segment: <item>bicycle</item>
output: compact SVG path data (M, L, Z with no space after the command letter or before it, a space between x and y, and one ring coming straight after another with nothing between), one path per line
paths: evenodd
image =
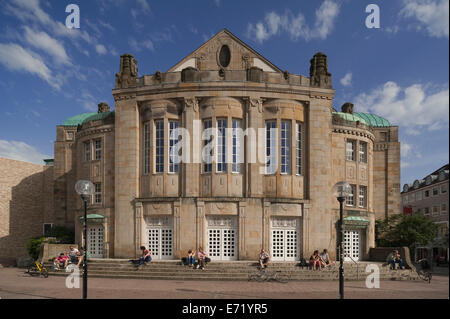
M425 281L429 281L427 282L430 283L432 278L432 275L430 271L430 266L427 259L422 259L418 261L418 262L421 268L417 271L419 278Z
M33 265L29 266L27 272L30 276L38 276L42 275L44 278L48 278L48 272L46 268L40 262L36 260Z
M248 281L253 281L262 282L266 281L267 282L273 281L283 283L287 283L290 279L288 275L284 274L280 271L275 271L269 272L263 269L258 272L258 273L249 275Z

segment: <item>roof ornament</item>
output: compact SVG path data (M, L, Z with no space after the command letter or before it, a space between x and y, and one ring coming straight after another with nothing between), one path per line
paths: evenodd
M137 60L130 54L125 54L121 56L120 65L120 72L116 74L116 80L115 87L116 89L132 87L136 87L136 80L138 75Z
M351 102L347 102L343 104L341 108L342 112L345 113L353 114L354 104L350 103Z
M110 108L108 104L105 102L100 102L98 105L98 113L101 113L110 112Z
M331 73L328 72L327 57L323 52L317 52L310 61L310 86L314 87L327 88L332 88L331 81Z

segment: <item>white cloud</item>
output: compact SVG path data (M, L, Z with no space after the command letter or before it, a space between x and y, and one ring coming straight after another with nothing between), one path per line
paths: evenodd
M105 47L106 46L100 45L102 44L97 44L95 47L97 53L101 55L103 55L107 53L107 51Z
M332 32L334 26L335 20L339 13L339 5L335 2L331 0L325 0L315 12L315 20L313 28L306 24L306 20L301 11L296 17L288 10L283 14L279 14L273 11L266 14L264 20L256 23L255 24L249 23L247 30L247 36L251 38L255 38L261 43L273 36L278 34L283 31L289 34L292 40L296 41L301 38L307 41L313 39L326 39L328 35Z
M154 51L154 45L152 41L148 39L148 40L141 41L137 42L134 38L130 38L129 40L129 44L134 51L142 51L143 48L147 49L151 51Z
M358 111L374 113L386 118L392 123L397 125L401 123L412 130L406 130L406 134L416 135L418 130L425 128L429 130L436 130L444 127L448 127L449 121L449 89L447 88L434 93L430 92L431 85L414 84L408 87L402 88L396 82L388 81L383 85L373 90L369 93L362 93L355 98L355 107Z
M36 32L29 28L30 27L25 26L24 29L25 30L24 37L25 41L36 48L43 50L55 58L56 63L70 65L71 63L69 58L62 44L55 39L51 37L45 32Z
M41 57L32 51L28 51L19 45L11 43L5 44L0 43L0 62L7 68L12 71L19 71L28 72L37 75L48 83L54 88L59 89L61 85L53 79L51 70L46 66Z
M350 72L346 73L344 77L340 79L340 82L343 86L348 87L346 86L351 86L352 82L352 74L353 73Z
M416 19L416 27L419 31L424 28L431 37L449 37L449 0L403 0L404 6L400 12L400 16L408 18L412 18Z
M43 165L43 159L51 158L51 156L43 154L34 147L24 142L18 141L9 141L0 139L0 157L4 157L6 158L18 160Z

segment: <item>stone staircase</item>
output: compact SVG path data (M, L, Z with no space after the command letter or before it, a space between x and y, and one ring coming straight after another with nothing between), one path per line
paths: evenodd
M254 274L258 272L257 263L252 261L210 262L204 270L196 269L181 265L179 261L153 261L148 265L143 265L138 271L136 265L131 262L127 259L89 259L88 264L88 277L107 278L144 279L163 280L198 280L221 281L247 281L250 274ZM290 277L290 280L302 281L315 280L338 280L339 276L339 263L321 271L314 271L307 268L302 268L298 266L298 262L271 262L267 271L280 271ZM344 275L345 280L365 280L368 273L364 272L368 264L376 264L380 270L380 280L414 280L418 279L417 273L409 269L403 270L390 270L388 266L380 262L360 262L358 263L344 263ZM54 270L51 261L44 264L51 275L65 276L69 274L62 270L58 271Z

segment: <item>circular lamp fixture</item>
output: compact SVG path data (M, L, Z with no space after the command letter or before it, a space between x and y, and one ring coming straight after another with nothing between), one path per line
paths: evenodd
M336 183L333 188L333 195L337 198L344 198L348 196L352 192L352 188L348 182L342 181L337 183Z
M93 194L94 192L94 185L91 181L85 180L79 180L75 185L75 189L78 194L82 196L88 196Z

